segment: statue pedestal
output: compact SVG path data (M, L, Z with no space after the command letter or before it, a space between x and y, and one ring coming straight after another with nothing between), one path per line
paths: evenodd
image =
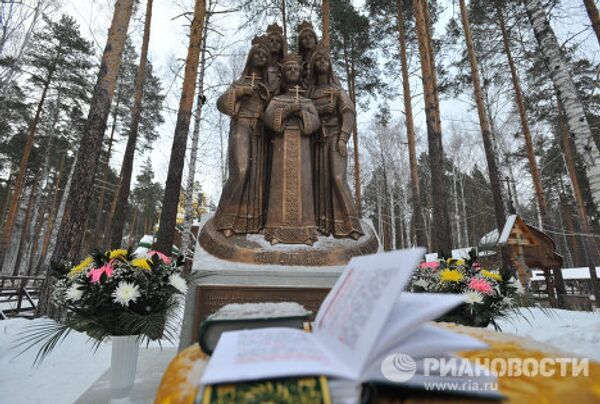
M364 235L357 240L321 236L313 246L298 244L277 244L273 246L260 234L244 235L236 235L226 238L212 226L212 217L204 216L198 245L195 250L192 272L198 276L196 283L191 285L187 294L179 348L183 349L197 341L200 324L208 316L226 304L235 303L280 302L297 302L316 314L323 300L352 256L376 253L379 249L379 241L371 225L367 221L362 222Z
M318 241L312 245L300 244L272 244L264 238L263 234L235 234L228 238L224 237L222 233L215 228L211 217L200 230L199 243L206 252L223 260L247 264L258 264L262 267L266 264L281 266L321 267L328 266L343 266L354 256L366 255L376 253L379 248L379 242L371 225L363 219L362 227L365 234L357 240L349 238L337 239L331 236L327 237L319 236Z
M343 270L343 266L316 267L244 264L218 259L207 252L197 244L193 266L193 271L199 278L194 285L189 285L189 290L187 295L179 348L183 349L197 341L200 324L208 316L226 304L235 303L277 302L292 301L301 304L315 315L325 297Z

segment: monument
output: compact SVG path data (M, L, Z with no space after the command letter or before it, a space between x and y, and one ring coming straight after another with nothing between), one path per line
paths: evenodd
M288 53L279 25L269 25L265 35L254 37L242 73L217 100L217 108L231 119L228 156L229 172L215 215L203 224L195 254L194 269L202 275L197 288L188 298L185 317L193 320L193 332L181 336L183 346L195 338L200 321L224 304L236 302L280 301L297 301L315 313L324 297L337 278L345 264L354 256L376 253L380 244L371 225L358 217L347 179L347 144L353 127L355 110L348 95L339 82L332 67L329 50L320 43L311 23L304 21L298 27L298 47L300 54Z

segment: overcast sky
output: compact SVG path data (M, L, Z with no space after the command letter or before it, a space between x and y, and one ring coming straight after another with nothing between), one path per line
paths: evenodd
M161 76L167 96L165 103L165 124L159 129L160 137L151 156L158 181L165 182L170 151L181 87L173 72L177 60L185 60L189 27L185 18L180 14L193 8L193 0L154 0L149 56L157 73ZM61 0L61 12L72 15L79 23L82 34L95 43L99 54L104 46L112 12L114 0ZM211 86L222 80L223 71L229 69L236 63L233 55L246 45L239 44L241 38L247 37L248 33L237 30L241 19L237 13L216 16L213 21L215 30L209 34L209 46L228 49L207 72L206 85ZM203 122L200 156L196 176L210 197L218 201L221 182L218 151L219 137L213 117L211 122ZM473 146L480 150L480 137L476 111L471 109L470 93L461 98L453 100L442 98L441 104L443 131L447 142L452 131L451 125L457 126L470 137ZM600 51L591 30L580 33L590 23L580 0L564 0L565 19L558 21L554 27L562 40L579 33L575 40L584 42L583 51L597 63L600 56ZM130 34L139 50L142 33L145 2L141 2L140 10L130 26ZM447 6L436 28L436 36L442 33L447 20L458 13L458 7L448 0ZM359 132L363 136L376 109L375 103L369 110L359 112ZM418 127L425 128L422 97L416 97L413 102ZM111 160L111 165L116 168L120 166L124 145L120 146ZM390 103L393 113L400 115L403 105L400 97ZM529 194L529 182L519 183L519 190L526 198ZM414 77L411 82L415 94L420 93L420 83L418 77ZM420 130L419 146L423 151L426 146L425 132ZM135 164L138 168L147 157L136 155ZM365 1L353 2L360 7ZM208 102L217 102L215 97ZM218 93L218 87L213 92Z

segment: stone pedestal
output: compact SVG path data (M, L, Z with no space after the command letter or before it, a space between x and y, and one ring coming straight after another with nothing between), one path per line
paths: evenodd
M190 286L186 302L179 349L183 349L197 341L200 323L208 316L223 306L230 303L276 302L289 301L297 302L315 314L324 298L343 270L343 266L314 267L298 266L264 265L243 264L219 259L207 253L201 246L196 245L193 273L198 277L196 284Z
M192 271L196 277L196 283L190 286L187 294L179 348L181 350L197 341L200 324L208 316L226 304L234 303L281 302L287 301L299 303L316 314L323 300L352 256L376 253L380 247L379 241L370 223L366 221L361 222L365 234L357 240L322 237L312 246L304 245L272 245L264 239L263 234L243 235L235 235L227 239L212 226L212 219L207 215L202 220L199 242L196 246Z

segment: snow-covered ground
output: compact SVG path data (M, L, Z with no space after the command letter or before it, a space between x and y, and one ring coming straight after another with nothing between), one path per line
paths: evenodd
M97 352L93 352L87 338L84 334L73 332L52 352L40 366L32 367L35 351L29 351L17 357L18 351L10 348L19 340L19 334L25 326L32 324L31 320L17 319L0 321L0 404L43 403L63 404L72 403L86 390L109 368L111 347L109 342L101 345ZM526 336L554 346L563 352L591 358L600 362L600 313L580 312L561 310L520 309L522 316L514 315L500 323L504 332ZM45 320L32 320L36 322Z
M600 362L600 311L593 312L572 311L556 309L523 308L519 310L520 315L513 315L499 322L503 332L510 333L531 338L556 347L561 351L592 359Z
M23 332L32 325L50 320L46 319L30 320L19 318L0 320L0 404L50 403L55 404L71 404L110 368L111 341L104 342L95 352L92 348L92 343L87 335L73 331L53 350L39 366L32 366L38 349L31 349L21 354L22 349L15 347L23 338ZM161 347L158 343L153 341L147 347L145 343L140 347L140 352L147 349L155 351ZM179 341L162 342L162 347L176 349ZM183 311L183 306L174 313L180 328Z

